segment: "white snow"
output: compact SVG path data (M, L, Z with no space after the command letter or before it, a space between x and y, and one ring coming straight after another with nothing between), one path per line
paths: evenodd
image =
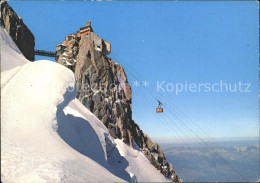
M70 63L66 60L65 64L68 65L73 65Z
M18 66L21 66L29 62L26 58L22 56L22 54L16 45L6 31L6 30L1 27L1 49L1 72L14 68ZM6 60L6 63L2 62L2 60ZM9 58L12 58L12 60L9 60Z
M3 28L1 28L1 151L1 178L3 182L27 182L108 182L164 182L168 181L160 172L153 167L142 153L129 147L120 140L112 138L109 134L107 129L100 120L80 103L77 99L74 99L76 95L76 83L74 75L70 70L63 66L56 63L44 60L35 62L30 62L26 60Z

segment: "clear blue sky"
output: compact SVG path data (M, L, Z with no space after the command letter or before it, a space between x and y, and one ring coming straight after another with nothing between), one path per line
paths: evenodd
M129 2L85 2L77 1L61 2L55 1L35 2L31 1L25 2L14 1L9 3L28 26L35 36L36 48L55 51L55 46L63 41L65 36L71 33L75 33L80 27L84 26L86 21L91 21L94 32L112 45L112 52L109 57L124 66L133 90L133 118L140 126L143 131L153 137L166 137L177 136L183 138L197 138L196 134L203 138L208 135L215 138L238 137L255 137L259 135L258 73L259 39L259 13L258 4L254 2L241 2L237 1L219 2L172 2L166 1L162 2L156 1L147 2L143 1ZM176 83L180 82L213 83L221 81L225 82L236 83L240 81L251 84L250 93L202 92L188 92L179 94L168 92L156 92L156 81L162 81ZM156 114L155 109L157 105L156 101L152 96L162 101L168 109L162 114ZM137 78L140 82L147 80L150 84L147 88L136 87L132 84ZM176 108L184 113L190 120L176 112Z

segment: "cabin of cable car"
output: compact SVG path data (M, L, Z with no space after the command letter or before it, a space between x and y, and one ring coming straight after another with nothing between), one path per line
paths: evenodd
M156 113L163 113L163 108L161 107L162 103L158 100L158 104L159 103L157 108L156 109Z

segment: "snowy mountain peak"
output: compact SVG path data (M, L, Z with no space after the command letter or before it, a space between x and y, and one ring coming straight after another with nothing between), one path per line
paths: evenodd
M70 70L59 64L44 60L35 62L29 62L17 49L4 29L1 28L1 108L1 169L2 167L1 178L2 182L117 182L133 182L137 181L142 182L168 182L158 170L153 167L141 151L133 149L129 147L119 139L114 139L105 126L99 119L81 104L79 100L74 99L77 93L75 76Z
M173 169L167 161L162 150L158 144L152 142L148 135L144 134L138 125L132 118L132 91L123 67L119 64L117 64L111 59L107 57L107 51L101 51L96 48L104 48L100 46L105 44L101 44L103 39L92 32L84 32L84 34L73 34L66 36L64 41L56 47L57 54L56 58L57 62L72 70L75 74L78 88L77 97L81 102L85 106L103 122L112 137L120 139L132 148L137 149L141 149L144 154L153 166L161 172L165 177L170 179L174 182L179 182L180 180Z

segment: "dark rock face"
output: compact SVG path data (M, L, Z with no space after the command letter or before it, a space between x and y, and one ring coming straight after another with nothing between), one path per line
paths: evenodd
M1 25L5 28L16 44L17 46L26 58L31 61L34 61L34 55L35 57L34 48L35 44L33 35L26 25L23 22L23 21L14 11L7 3L6 1L2 1L1 4Z
M171 165L169 165L161 149L158 144L152 142L150 138L142 132L137 124L132 119L131 87L130 86L123 68L118 64L113 62L110 58L106 57L106 54L95 45L96 41L90 38L97 36L90 36L86 35L79 37L73 34L66 37L66 38L61 45L57 45L56 51L58 56L56 58L57 62L71 69L75 74L78 84L78 89L77 98L104 123L113 137L121 139L132 148L140 148L141 150L155 167L166 177L175 182L180 182L180 180L174 171Z

